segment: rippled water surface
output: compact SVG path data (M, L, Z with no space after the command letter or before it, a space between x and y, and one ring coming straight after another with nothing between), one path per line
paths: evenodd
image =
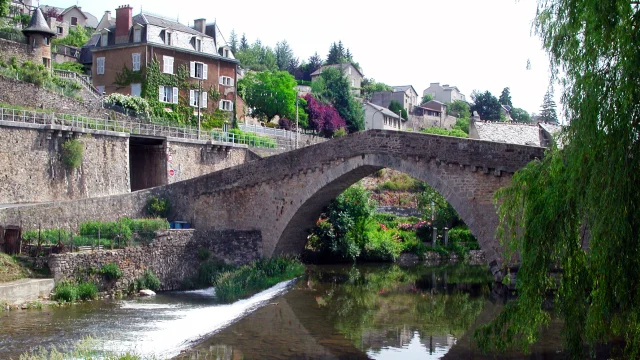
M216 303L214 289L160 294L156 297L94 302L59 308L46 308L42 310L4 312L0 314L0 359L17 358L20 353L39 347L59 347L76 343L86 336L94 337L99 351L133 352L162 359L396 359L564 359L559 324L553 323L528 355L517 353L481 355L473 345L472 333L477 326L492 319L503 309L503 299L492 285L487 268L462 266L433 268L422 267L402 268L395 265L365 266L309 266L307 275L297 281L284 282L251 298L228 305Z

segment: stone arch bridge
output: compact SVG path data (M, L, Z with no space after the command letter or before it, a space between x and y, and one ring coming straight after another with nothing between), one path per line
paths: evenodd
M543 148L407 132L370 130L259 160L185 181L148 190L104 198L88 199L0 211L0 224L21 221L37 216L77 223L86 219L107 219L123 216L141 216L147 199L151 194L162 194L172 200L172 217L190 220L198 231L233 230L259 231L262 239L256 250L260 256L267 257L278 254L299 253L304 247L308 231L314 224L322 210L330 201L352 184L382 168L391 168L405 173L430 185L446 198L477 238L495 274L501 263L499 245L494 235L498 222L493 199L496 190L508 184L513 173L531 161L543 157Z

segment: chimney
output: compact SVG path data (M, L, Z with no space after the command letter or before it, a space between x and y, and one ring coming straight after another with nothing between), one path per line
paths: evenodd
M124 5L116 8L116 21L115 42L116 44L125 43L129 42L129 32L132 26L132 8L128 5Z
M111 16L111 11L105 11L105 16L107 20L107 21L111 21L112 17Z
M195 30L203 34L205 34L206 30L206 19L202 18L200 19L198 19L194 20L194 30Z

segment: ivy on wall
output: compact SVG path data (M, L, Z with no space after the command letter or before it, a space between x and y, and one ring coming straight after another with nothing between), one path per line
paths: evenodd
M181 65L177 67L176 74L167 74L162 72L158 61L155 57L147 67L135 72L124 66L122 72L116 74L115 84L120 87L125 87L133 83L141 83L141 96L147 100L151 108L152 115L166 125L197 125L197 115L193 115L195 108L189 105L189 90L198 90L198 83L190 81L189 69L187 65ZM201 109L201 123L203 129L221 128L226 121L230 121L231 113L216 108L222 95L213 85L208 88L208 99L209 109ZM172 87L178 87L180 90L177 104L159 102L159 86Z

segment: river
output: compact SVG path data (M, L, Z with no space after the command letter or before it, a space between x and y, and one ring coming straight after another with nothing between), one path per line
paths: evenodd
M15 311L0 313L0 359L18 359L20 354L39 347L65 349L89 336L93 338L91 345L99 352L132 352L147 358L170 359L457 359L462 358L495 359L496 355L482 356L474 346L472 340L473 329L495 317L503 307L503 299L492 290L491 277L486 268L463 266L402 268L396 265L320 266L309 265L306 275L296 281L283 282L248 299L231 304L221 304L216 301L214 289L184 292L161 293L154 297L96 301L64 307L47 307L42 310ZM530 355L518 353L501 354L497 358L524 359L563 359L560 324L555 321L543 334L541 341L534 346Z

